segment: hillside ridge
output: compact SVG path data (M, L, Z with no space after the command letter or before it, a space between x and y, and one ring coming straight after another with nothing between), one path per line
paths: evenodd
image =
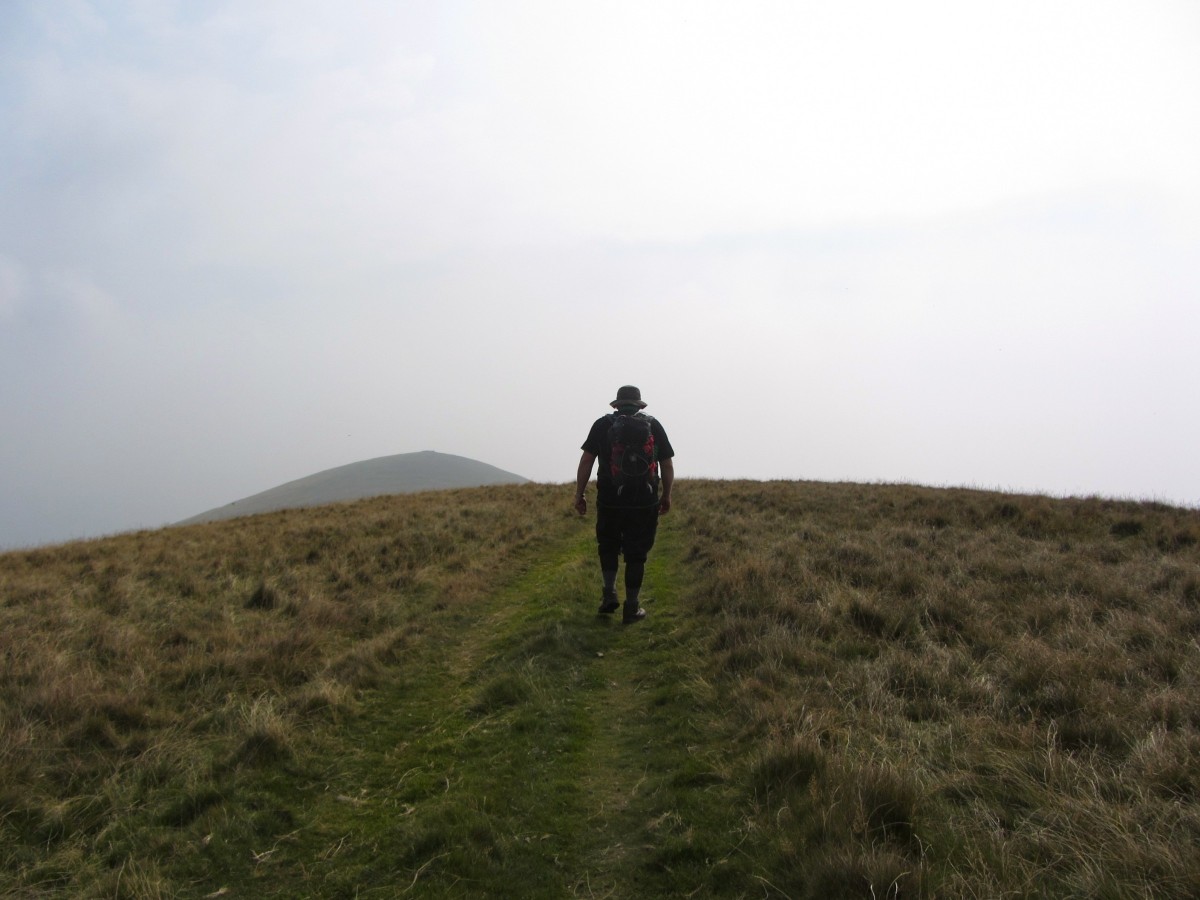
M681 480L646 572L647 621L629 627L596 613L599 591L592 519L574 514L569 485L523 484L390 496L0 555L0 894L19 896L502 896L547 897L907 898L1019 896L1195 898L1200 884L1200 512L1135 501L1074 500L916 486Z

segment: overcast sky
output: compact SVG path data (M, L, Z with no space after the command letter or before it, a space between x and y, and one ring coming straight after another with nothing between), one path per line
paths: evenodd
M159 526L323 469L378 456L428 449L468 456L540 481L569 482L589 426L625 382L638 384L675 444L679 476L912 482L1200 504L1200 6L1190 0L948 2L367 2L167 0L3 0L0 24L0 548Z

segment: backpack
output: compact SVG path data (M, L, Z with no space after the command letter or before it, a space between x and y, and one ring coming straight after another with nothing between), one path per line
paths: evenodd
M656 447L652 426L654 419L642 413L630 415L615 414L608 430L607 441L610 451L610 477L618 495L635 496L642 493L653 495L657 490L659 478Z

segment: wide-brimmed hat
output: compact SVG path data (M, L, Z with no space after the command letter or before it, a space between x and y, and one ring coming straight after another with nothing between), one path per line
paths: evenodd
M635 405L640 408L644 408L648 405L642 401L640 391L636 386L627 385L619 388L616 399L609 404L614 408L619 408L623 406Z

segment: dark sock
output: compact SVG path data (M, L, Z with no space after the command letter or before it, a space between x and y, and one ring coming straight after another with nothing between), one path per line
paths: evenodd
M610 570L604 569L602 574L604 585L604 592L606 596L615 596L615 586L617 574L616 570Z
M644 577L645 563L630 563L626 562L624 581L626 596L626 605L634 609L637 608L641 585Z

